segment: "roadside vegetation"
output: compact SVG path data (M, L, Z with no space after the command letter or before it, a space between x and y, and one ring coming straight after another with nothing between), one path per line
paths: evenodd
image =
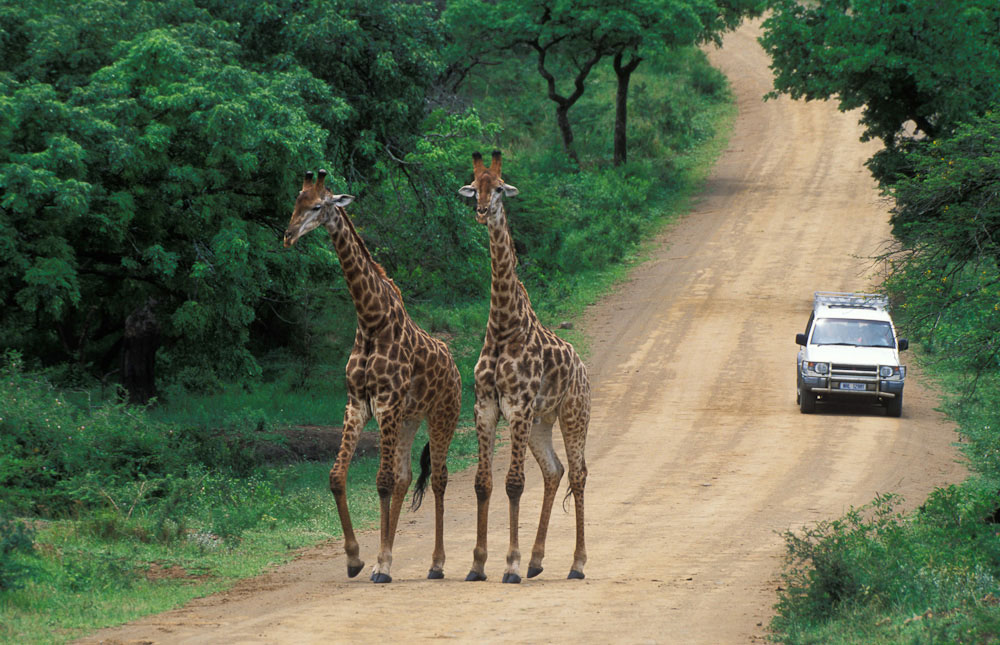
M343 370L353 337L356 314L324 236L310 236L288 251L280 238L304 170L326 167L335 190L357 196L349 211L374 256L397 282L417 323L448 342L464 379L463 419L450 452L449 468L460 469L475 459L471 380L488 310L489 264L486 235L456 191L471 175L471 152L503 149L505 178L521 190L508 206L521 261L519 269L542 321L553 326L580 313L642 256L643 243L684 207L722 147L734 110L725 80L697 48L760 9L761 2L552 3L548 19L521 30L549 40L547 64L564 92L578 71L578 42L598 43L582 95L562 114L576 134L570 155L530 43L476 41L478 61L458 36L481 26L475 2L427 4L364 0L245 2L198 0L22 3L0 0L0 507L0 642L63 642L98 628L179 605L294 556L296 549L339 537L339 523L326 480L332 454L317 462L295 451L297 427L339 425L344 407ZM378 519L374 458L359 456L350 470L349 502L359 527ZM611 133L620 116L615 56L636 63L628 80L627 148ZM664 40L663 18L685 23L684 37Z
M1000 45L1000 4L984 0L946 0L939 2L827 0L812 3L778 0L761 41L773 59L776 73L775 92L807 99L836 99L844 110L860 108L866 137L880 139L885 147L869 161L869 168L893 203L892 222L895 244L882 255L896 323L916 347L915 358L946 394L942 409L957 424L962 452L972 473L967 481L936 490L912 513L900 513L899 500L889 493L842 517L786 535L787 565L772 628L774 640L787 643L992 643L1000 639L1000 252Z

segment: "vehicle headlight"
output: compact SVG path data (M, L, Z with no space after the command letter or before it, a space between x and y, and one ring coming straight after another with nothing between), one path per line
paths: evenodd
M820 362L806 361L804 364L807 370L823 375L827 374L829 371L829 363L824 362Z
M903 379L905 376L905 367L884 365L879 368L880 377L884 379L893 378Z

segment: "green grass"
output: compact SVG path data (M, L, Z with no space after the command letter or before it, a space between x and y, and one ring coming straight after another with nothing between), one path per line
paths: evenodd
M330 465L321 463L305 463L274 468L262 469L246 480L221 477L195 479L194 502L181 516L170 516L167 521L175 523L170 529L157 531L158 509L139 507L128 513L132 498L121 498L80 519L34 521L36 556L22 558L35 569L23 588L0 592L0 642L62 643L101 627L120 623L182 605L191 599L226 589L237 581L293 558L297 549L342 536L333 498L324 485ZM377 525L379 503L373 484L378 459L369 457L356 460L349 473L349 502L355 526L363 529ZM467 453L454 459L455 469L471 462Z

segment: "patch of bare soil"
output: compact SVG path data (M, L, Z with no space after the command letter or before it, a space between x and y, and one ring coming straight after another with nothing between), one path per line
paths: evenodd
M263 460L272 463L300 461L330 461L331 465L339 450L342 439L342 428L329 426L296 426L279 431L279 441L262 442L256 450ZM378 431L367 431L361 433L353 459L368 455L376 454L378 449Z
M888 239L887 210L863 165L876 148L859 142L858 113L842 114L827 102L761 101L771 84L768 60L756 41L760 24L748 24L710 56L728 75L738 97L739 115L733 136L693 212L664 234L654 258L637 269L625 285L586 314L583 329L592 341L588 363L595 394L588 452L586 580L566 580L573 552L573 516L557 508L549 532L544 573L519 585L500 585L506 547L506 500L500 483L493 498L486 583L464 583L475 541L475 499L471 470L452 476L447 495L445 580L426 581L433 541L433 503L403 517L395 543L392 585L372 585L365 574L349 580L339 543L311 550L298 560L226 592L82 640L87 643L212 643L425 642L448 638L459 642L742 643L764 640L784 550L780 532L832 517L890 490L917 506L932 487L962 479L965 473L956 460L953 428L934 410L938 398L912 369L902 418L888 418L880 408L826 407L814 415L801 415L795 403L795 334L804 328L814 290L865 290L876 279L867 260ZM520 530L522 549L529 550L542 495L537 466L529 466ZM379 536L373 531L360 536L362 557L373 564ZM507 455L498 458L497 482L502 482ZM517 218L517 201L508 206Z

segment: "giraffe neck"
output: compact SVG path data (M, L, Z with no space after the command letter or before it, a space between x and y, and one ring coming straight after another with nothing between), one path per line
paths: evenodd
M517 259L516 252L507 223L502 203L497 213L488 217L491 261L491 302L488 324L496 337L501 337L523 328L525 320L534 318L530 304L516 273Z
M336 250L349 291L355 304L359 326L365 329L377 328L383 324L391 310L401 304L401 297L398 290L386 276L383 269L374 261L346 212L341 207L336 207L338 212L328 220L326 227Z

